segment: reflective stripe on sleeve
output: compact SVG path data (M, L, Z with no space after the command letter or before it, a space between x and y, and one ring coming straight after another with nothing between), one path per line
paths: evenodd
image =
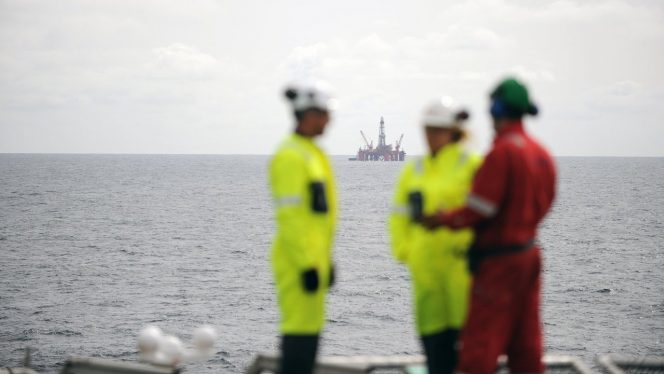
M457 167L461 167L466 163L470 156L467 152L463 151L460 156L457 162Z
M274 199L274 202L277 207L290 206L295 205L299 205L302 201L302 197L300 196L295 195L293 196L286 196Z
M414 166L414 170L417 175L420 175L424 173L424 159L423 157L416 159Z
M490 217L496 214L497 208L495 204L483 198L472 194L467 197L466 205L473 210L487 217Z
M392 208L392 213L397 214L405 215L409 215L410 213L410 207L407 205L393 205Z

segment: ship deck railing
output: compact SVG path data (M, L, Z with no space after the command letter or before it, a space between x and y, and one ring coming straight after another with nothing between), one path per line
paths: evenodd
M176 374L180 373L180 369L164 366L135 362L120 361L100 358L92 358L72 357L65 362L64 366L59 374Z
M664 373L664 357L656 357L652 356L640 357L617 354L608 354L604 355L600 355L597 360L600 365L606 374L641 374Z
M393 356L332 356L322 357L316 362L315 374L357 374L361 373L382 374L426 374L426 358L422 355L395 355ZM177 374L187 369L168 367L136 362L121 361L99 358L86 358L72 357L67 360L59 374ZM597 362L600 372L608 374L643 374L664 373L664 357L639 357L616 354L598 355ZM543 359L547 373L574 373L585 374L594 373L578 357L566 355L545 355ZM247 369L245 374L277 373L279 365L280 356L274 354L258 354ZM0 368L0 374L38 374L30 368ZM496 374L508 373L506 359L503 355L497 362Z
M321 358L316 362L315 374L358 374L362 373L381 374L414 374L425 373L426 359L422 354L397 356L330 356ZM577 357L562 355L547 355L543 358L547 373L568 373L589 374L593 372ZM279 355L259 354L244 373L251 374L277 373L279 364ZM502 357L498 360L496 373L507 373L506 358Z

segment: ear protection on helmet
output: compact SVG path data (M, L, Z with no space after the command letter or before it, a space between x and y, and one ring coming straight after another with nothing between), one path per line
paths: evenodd
M490 113L492 117L496 118L505 117L507 114L507 109L503 101L502 101L498 99L494 99L491 103L490 109Z
M539 113L539 109L536 105L531 103L525 113L509 109L502 100L498 99L493 99L491 103L490 109L490 113L492 117L496 118L507 117L519 117L523 114L527 114L535 116Z

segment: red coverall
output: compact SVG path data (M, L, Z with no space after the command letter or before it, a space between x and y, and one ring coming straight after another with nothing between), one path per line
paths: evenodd
M464 373L494 373L498 356L504 353L508 355L508 365L512 373L540 373L545 370L541 362L542 350L542 337L540 315L540 276L541 268L540 249L534 246L527 250L489 257L482 261L474 275L469 314L460 338L461 344L458 371ZM476 175L465 207L451 212L443 213L440 219L443 225L454 228L475 227L476 239L474 246L477 250L490 252L492 247L523 245L536 238L537 227L550 208L554 198L556 173L554 163L548 152L526 133L520 120L516 120L505 125L498 131L492 148Z

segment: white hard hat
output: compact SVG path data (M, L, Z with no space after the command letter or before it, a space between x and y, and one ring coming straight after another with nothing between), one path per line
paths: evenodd
M432 102L426 107L423 114L422 123L424 126L442 128L460 128L469 117L468 112L452 98L446 96Z
M302 111L310 109L319 109L325 111L330 111L335 109L336 101L330 93L329 89L325 83L319 81L312 83L296 84L290 85L285 89L284 94L292 105L294 111Z

